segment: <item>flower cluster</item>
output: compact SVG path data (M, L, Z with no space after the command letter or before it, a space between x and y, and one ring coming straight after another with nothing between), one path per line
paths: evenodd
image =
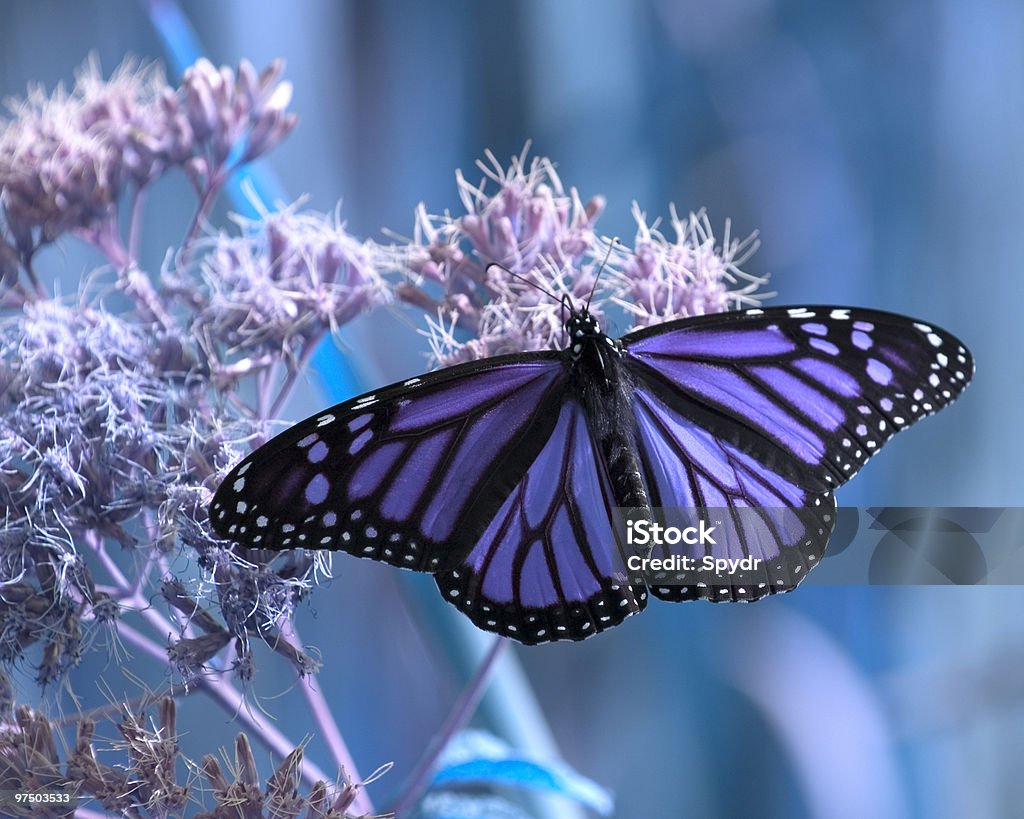
M307 819L356 819L349 810L356 795L365 783L350 783L340 771L341 788L322 781L315 782L307 793L300 790L300 769L303 758L303 746L294 747L262 785L248 737L240 733L235 740L235 758L228 775L215 755L209 753L199 764L182 756L178 744L176 703L166 697L156 703L156 721L147 720L144 712L124 706L117 728L120 738L109 743L98 740L95 721L87 717L78 720L76 739L62 764L53 724L41 714L23 706L17 708L14 723L0 734L0 790L71 795L73 803L84 797L93 797L105 810L122 816L161 817L181 815L190 802L208 809L196 815L197 819L225 819L242 816L257 819L302 815ZM120 751L125 762L113 765L104 764L100 752ZM38 816L36 807L26 808L24 815ZM43 805L44 809L58 809L58 803ZM190 773L184 782L180 775L183 770ZM71 815L56 811L51 815Z
M190 333L201 340L217 375L231 372L229 365L243 359L256 360L269 355L295 359L327 330L334 330L360 313L387 302L390 295L376 267L373 247L349 237L337 218L289 209L264 215L257 223L240 220L241 236L218 235L200 265L203 288L189 294L195 314Z
M12 662L37 641L45 645L37 677L42 684L56 680L81 659L82 634L90 622L101 627L117 617L118 607L108 594L96 590L82 547L111 562L107 542L159 561L182 543L196 551L227 624L226 635L241 640L240 658L248 654L246 635L258 634L281 646L273 631L309 589L313 560L283 556L273 567L209 538L202 525L208 483L236 456L232 439L252 429L241 417L204 411L208 388L197 373L195 348L186 337L97 310L41 300L28 303L23 314L0 328L0 360L5 370L4 412L0 418L0 490L8 517L0 563L4 628L0 633L0 657ZM210 656L176 665L194 674ZM296 655L295 666L308 670L312 662Z
M525 151L505 170L491 152L479 166L485 177L475 186L457 172L458 190L467 213L460 216L430 216L422 204L417 211L414 238L399 257L411 280L395 289L399 298L424 310L431 324L435 364L443 365L510 352L556 347L562 328L561 304L538 288L585 299L595 279L589 259L596 241L593 225L604 208L604 199L595 196L584 204L575 189L566 191L550 160L538 157L528 162ZM463 344L456 339L455 329L476 337ZM490 193L488 183L497 187Z
M41 683L51 682L76 664L81 655L82 614L102 620L112 614L107 596L97 591L79 548L82 539L103 537L131 546L135 538L126 528L159 490L161 476L176 468L185 441L154 416L167 409L166 390L155 375L151 357L167 355L160 336L145 340L140 329L103 311L72 308L48 299L29 303L21 316L0 327L0 365L4 373L3 411L0 415L0 491L7 516L4 548L0 557L0 584L3 588L4 629L0 634L0 655L10 662L39 640L45 645L38 676ZM189 412L180 405L170 411Z
M297 116L286 111L292 95L291 83L278 81L285 65L278 59L259 74L247 60L242 60L235 71L225 65L219 68L202 58L185 71L181 88L168 106L174 125L164 133L181 133L177 148L182 157L188 150L187 169L199 188L207 181L229 169L257 158L274 148L295 127Z
M182 546L201 568L187 589L163 583L170 628L180 633L167 649L169 663L191 681L203 673L215 655L230 646L234 670L244 682L252 678L254 662L249 640L254 635L288 658L302 675L318 664L279 633L325 565L308 553L266 554L212 538L205 510L218 479L253 441L266 436L272 412L283 404L302 362L324 335L386 299L389 294L374 264L374 250L347 235L338 220L290 209L241 226L240 235L216 234L182 251L155 284L116 235L121 196L130 184L138 190L171 166L182 166L197 186L197 223L227 170L272 148L295 124L286 109L291 87L279 81L280 62L259 75L246 61L235 72L201 61L186 71L180 89L170 89L157 68L128 63L104 81L89 63L71 93L34 90L0 131L0 200L12 263L30 275L34 246L70 229L108 254L118 271L115 285L101 287L93 275L75 300L55 300L5 277L8 293L20 291L19 311L0 323L0 493L6 514L0 545L0 661L16 662L36 643L43 646L36 677L42 685L56 681L77 664L86 645L105 628L116 627L122 610L141 607L150 572L165 576ZM259 382L260 406L250 408L237 396L251 377ZM129 297L133 309L114 314L103 305L114 289ZM96 584L97 567L110 582Z
M180 88L170 87L158 67L127 61L108 79L103 79L94 60L83 67L71 92L60 88L49 96L39 87L11 106L12 119L0 124L0 200L5 227L5 256L29 259L39 244L50 242L71 229L102 234L116 215L117 203L130 184L137 192L171 168L181 168L202 195L217 190L233 167L262 155L279 143L295 125L295 115L286 111L291 95L291 84L279 81L283 64L277 61L260 74L245 60L234 70L201 60L186 71Z
M717 245L709 220L704 212L692 213L684 220L671 207L671 223L675 237L672 242L660 232L657 223L648 226L644 213L634 204L634 214L638 227L633 251L623 255L621 268L611 272L614 300L632 316L637 328L672 320L760 304L756 291L766 280L739 269L756 251L758 243L755 233L739 241L730 236L730 223L726 221L723 241Z
M727 236L718 246L706 216L700 212L683 221L671 210L675 241L670 241L633 206L639 229L632 249L599 237L594 226L605 205L603 197L593 197L584 204L575 187L566 191L550 160L537 157L528 163L525 152L504 168L491 153L479 166L485 178L476 186L457 173L457 183L465 214L430 216L423 205L418 208L413 239L395 257L409 281L396 288L397 296L425 312L434 365L441 366L506 353L564 347L565 299L577 307L585 303L598 319L610 309L624 309L635 326L760 303L756 291L765 281L742 271L739 266L756 250L756 236L739 242Z

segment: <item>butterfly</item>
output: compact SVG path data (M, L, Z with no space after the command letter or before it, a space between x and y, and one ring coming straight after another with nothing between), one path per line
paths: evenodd
M259 549L335 549L433 575L442 595L481 627L528 644L590 637L643 610L650 594L663 600L752 600L793 589L822 556L836 517L834 490L850 479L895 433L954 401L973 377L974 361L962 342L944 330L905 316L865 309L821 306L750 309L668 321L615 339L604 333L586 306L567 305L565 349L500 356L449 367L384 387L318 413L279 435L241 461L220 484L209 509L213 529L222 537ZM690 558L755 559L712 582L692 566L637 573L629 559L641 553L623 533L635 524L670 520L660 510L715 509L718 531L688 550Z

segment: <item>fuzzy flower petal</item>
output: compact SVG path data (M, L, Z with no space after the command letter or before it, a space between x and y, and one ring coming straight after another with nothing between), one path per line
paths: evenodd
M645 216L634 202L633 212L638 226L634 249L625 256L621 269L612 273L613 299L634 317L635 327L644 327L671 320L760 304L761 300L756 291L766 280L741 271L740 266L752 256L758 245L755 233L743 240L732 239L728 220L721 246L717 245L709 220L703 211L692 213L684 220L671 207L671 224L676 238L669 240L658 228L658 224L648 225Z
M207 350L221 366L240 359L243 353L253 359L265 354L296 355L305 344L345 323L361 313L386 302L390 295L376 267L372 248L348 236L338 218L290 209L267 214L258 222L240 220L241 236L221 234L213 240L211 250L201 263L201 273L205 286L204 301L196 316L193 331L199 338L216 340L219 350Z
M550 160L536 157L528 162L526 150L505 169L489 151L486 162L477 163L484 176L477 186L457 172L458 190L466 212L462 215L429 216L424 205L418 208L413 241L398 256L410 282L395 289L401 299L422 309L430 318L441 317L432 330L435 366L512 351L555 347L561 330L561 303L540 290L586 298L593 283L592 253L596 240L593 226L604 207L604 199L596 196L584 204L574 187L566 191ZM453 322L460 333L478 336L467 344L441 330Z
M27 255L40 243L50 242L69 230L95 230L100 223L115 218L115 205L130 183L141 189L172 167L183 168L201 190L234 166L249 161L274 148L295 127L296 116L286 110L291 94L290 84L279 81L283 65L279 60L260 74L245 60L234 70L228 67L216 68L205 59L186 70L180 89L171 88L159 67L128 59L108 79L104 79L94 58L79 71L72 91L59 87L50 95L35 86L23 100L10 102L11 119L0 122L0 202L10 246Z

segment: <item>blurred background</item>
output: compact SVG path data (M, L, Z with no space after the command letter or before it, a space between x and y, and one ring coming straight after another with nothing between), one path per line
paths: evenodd
M803 0L472 2L192 1L181 6L214 64L285 58L300 125L265 163L280 182L279 196L328 212L337 205L355 236L382 239L382 228L411 236L414 206L459 210L454 169L476 178L474 163L489 147L504 163L532 139L534 153L552 157L566 186L608 198L599 231L631 238L633 200L651 217L705 207L718 234L728 218L737 237L760 230L761 248L745 269L771 275L772 303L862 305L919 316L959 334L978 360L975 383L956 405L897 439L838 496L841 505L1021 506L1022 284L1019 238L1024 209L1024 5L1012 0L836 4ZM1024 590L1014 587L811 586L752 607L654 604L641 616L587 643L514 649L477 723L564 760L617 795L617 816L1002 816L1019 811L1024 789L1017 767L1024 744ZM395 794L464 684L482 644L424 577L411 579L384 566L338 557L333 579L300 614L301 636L323 654L321 681L362 774L391 759L398 767L370 790L379 806ZM91 52L108 74L128 54L173 64L143 2L34 0L0 5L0 92L22 95L30 82L64 83ZM426 347L417 316L394 309L346 327L344 355L365 389L421 371ZM181 177L163 181L145 227L144 259L155 268L190 216L195 202ZM291 671L268 657L260 673L262 705L295 742L312 729L290 691ZM190 704L181 717L184 748L204 754L236 733L229 716ZM287 411L295 420L338 398L328 359ZM99 260L71 241L40 262L69 283ZM75 687L86 701L104 701L85 668ZM313 737L308 752L330 768L321 738ZM234 207L226 196L214 224Z

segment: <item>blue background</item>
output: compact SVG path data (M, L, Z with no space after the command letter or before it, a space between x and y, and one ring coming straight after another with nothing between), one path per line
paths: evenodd
M771 274L776 303L853 303L915 315L954 331L972 348L979 366L975 383L957 404L898 439L839 495L842 505L1021 505L1021 229L1024 219L1024 5L1010 0L839 4L788 0L441 3L239 1L182 5L214 63L286 58L300 126L268 160L287 195L326 211L343 199L342 213L354 235L380 239L382 227L410 236L414 206L459 209L453 169L468 172L486 147L505 160L532 138L535 152L555 159L564 183L609 199L600 230L631 237L633 199L652 216L705 207L717 232L730 217L734 236L760 230L762 247L746 268ZM557 749L575 768L617 792L618 816L998 816L1019 807L1024 790L1017 768L1023 746L1021 588L809 587L750 607L655 604L616 630L585 643L517 650L480 722L509 734L520 719L536 729L514 740ZM322 683L363 774L391 758L399 767L371 790L379 807L395 793L458 693L477 645L431 587L385 567L338 557L335 578L299 617L303 638L323 653ZM109 73L128 52L149 59L167 56L142 2L68 3L34 1L0 5L0 92L20 95L30 81L65 82L91 50ZM357 322L346 333L348 359L366 388L418 372L424 362L418 316L395 309ZM164 180L147 216L144 260L156 268L167 246L179 240L194 203L183 179ZM198 755L229 741L237 726L192 698L182 708L183 746ZM294 741L312 729L294 692L263 703ZM72 281L98 259L71 242L43 262ZM267 695L288 689L290 672L267 655L261 665L260 690ZM287 410L296 419L328 401L312 383ZM88 701L102 699L85 673L76 684ZM326 768L331 761L315 737L309 751ZM541 708L551 736L527 715Z

